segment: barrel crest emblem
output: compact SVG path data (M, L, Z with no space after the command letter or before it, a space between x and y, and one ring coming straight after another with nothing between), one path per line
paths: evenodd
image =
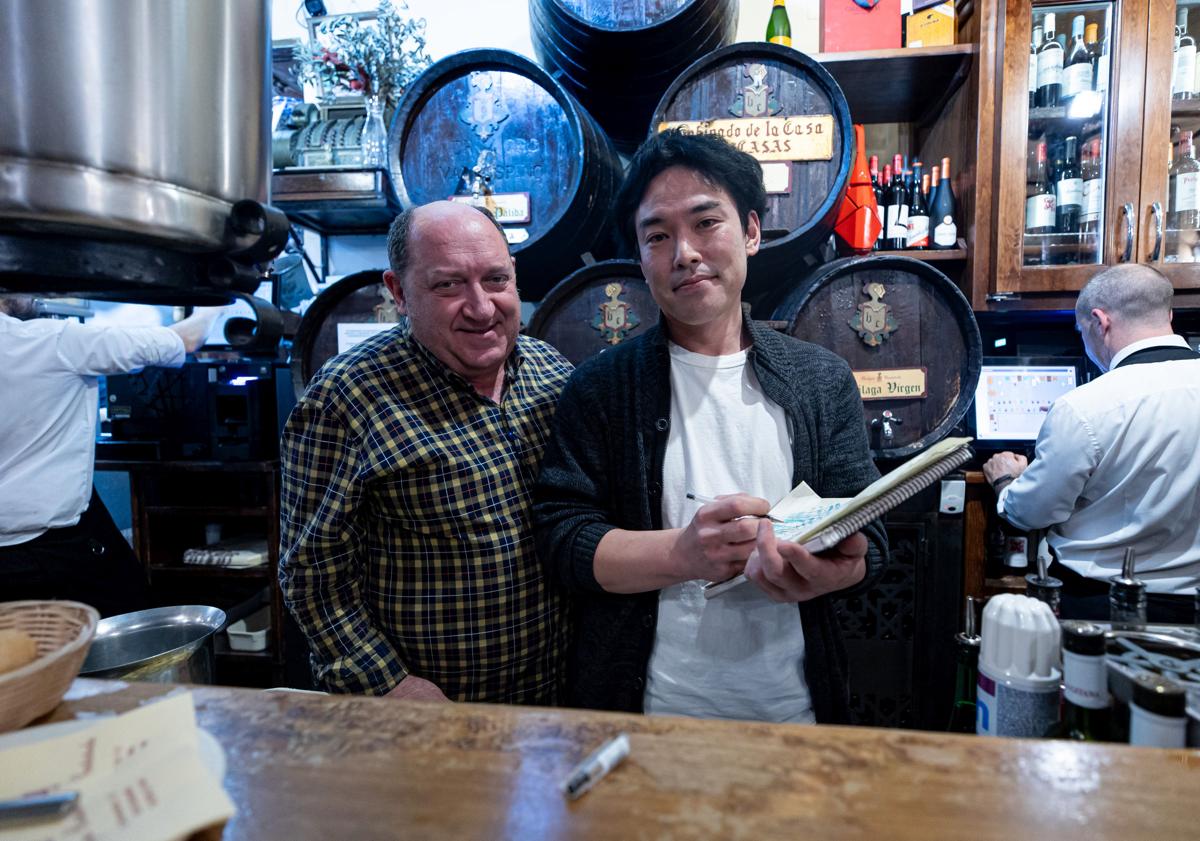
M503 99L496 90L495 80L492 73L481 71L469 73L468 80L471 90L467 106L460 111L459 119L472 128L473 133L479 137L481 141L486 142L498 131L500 124L509 117L509 112Z
M887 293L882 283L874 282L865 285L863 291L872 300L858 304L858 312L848 322L867 346L876 347L889 337L899 326L892 314L890 306L882 302L881 298Z
M772 94L772 88L765 82L767 67L760 63L743 65L743 74L751 80L750 84L744 86L737 95L729 110L735 117L763 117L776 115L782 110L782 106Z
M604 287L604 293L608 299L598 305L599 312L594 316L591 326L600 332L603 339L611 345L619 344L631 330L637 327L640 321L628 302L619 300L619 296L625 291L620 282L611 282Z

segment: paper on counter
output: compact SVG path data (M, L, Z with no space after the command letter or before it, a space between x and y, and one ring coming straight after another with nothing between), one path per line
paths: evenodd
M190 693L181 693L115 717L100 719L86 729L0 751L0 798L73 790L81 794L75 810L57 821L4 830L3 841L43 841L47 839L111 841L171 841L232 817L235 808L218 780L205 768L200 759L194 707Z

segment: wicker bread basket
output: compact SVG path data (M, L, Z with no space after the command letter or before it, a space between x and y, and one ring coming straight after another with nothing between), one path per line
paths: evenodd
M34 661L12 671L0 674L0 732L16 729L49 712L58 704L79 671L96 631L99 615L95 609L82 603L69 601L18 601L0 603L0 630L16 629L32 637L36 644L37 657Z

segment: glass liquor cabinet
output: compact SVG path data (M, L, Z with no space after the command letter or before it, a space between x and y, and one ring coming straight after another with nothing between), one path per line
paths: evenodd
M1200 289L1200 169L1193 147L1200 142L1200 84L1195 39L1200 33L1200 0L1193 5L1162 0L1098 0L1094 2L1005 3L997 21L1000 52L996 93L993 225L979 227L981 234L990 231L993 259L986 300L988 308L1002 308L1010 301L1058 307L1100 270L1124 262L1145 262L1162 268L1178 289Z

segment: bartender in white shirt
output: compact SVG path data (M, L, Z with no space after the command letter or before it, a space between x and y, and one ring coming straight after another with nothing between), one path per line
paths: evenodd
M168 327L97 327L70 320L33 318L33 297L26 295L0 295L0 395L5 403L0 414L0 600L69 599L92 604L104 617L147 607L147 585L144 571L92 486L98 411L98 378L103 375L131 372L146 366L181 367L188 352L198 349L221 308L206 308Z
M1125 547L1135 549L1136 576L1147 583L1149 621L1193 622L1195 589L1200 583L1200 459L1195 456L1200 430L1200 357L1171 327L1173 286L1165 277L1149 266L1123 264L1098 274L1079 292L1075 319L1088 355L1105 374L1055 400L1038 435L1033 463L1008 451L996 455L983 465L985 476L998 493L997 512L1020 530L1049 529L1047 539L1057 559L1050 571L1064 581L1063 618L1108 619L1108 579L1120 573Z

